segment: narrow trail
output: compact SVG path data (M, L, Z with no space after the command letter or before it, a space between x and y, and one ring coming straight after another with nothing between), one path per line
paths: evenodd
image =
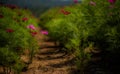
M31 64L29 65L27 71L20 73L23 74L73 74L73 72L76 68L76 67L73 61L74 59L75 58L71 55L67 54L64 52L60 51L60 48L55 46L55 43L52 41L46 41L47 36L40 34L38 34L36 38L38 39L40 47L39 51L36 53Z

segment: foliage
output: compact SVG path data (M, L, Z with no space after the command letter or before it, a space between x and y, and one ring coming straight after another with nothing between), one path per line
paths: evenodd
M120 52L120 32L119 27L120 29L120 10L119 12L120 5L120 1L118 0L113 0L116 1L112 3L107 0L102 1L98 0L83 0L81 4L77 4L72 6L68 6L61 8L57 8L49 10L43 14L41 18L43 22L41 25L48 29L49 33L49 37L50 35L54 40L59 41L60 44L67 48L67 51L70 52L74 51L76 56L78 57L78 61L79 63L81 59L87 60L88 58L88 61L90 56L88 53L84 53L85 48L89 47L92 43L93 45L93 47L97 47L98 48L102 51L108 51L112 53L116 53L119 54ZM81 67L78 68L82 68L82 65ZM75 53L77 52L78 54ZM83 61L82 64L84 63ZM85 58L87 59L84 59Z
M21 54L25 51L23 50L29 49L31 52L31 47L33 51L32 52L36 50L38 46L37 47L37 42L34 36L37 34L37 31L27 27L28 26L32 24L32 26L37 27L37 22L38 22L36 18L33 16L32 15L29 11L24 9L20 9L15 7L14 8L9 5L10 6L0 6L0 36L1 34L0 39L0 62L1 66L3 66L14 69L17 73L21 71L24 66L24 65L21 60L20 58Z

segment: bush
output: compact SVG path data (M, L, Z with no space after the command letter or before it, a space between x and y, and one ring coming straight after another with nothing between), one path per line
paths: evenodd
M86 28L88 28L88 32L92 34L89 34L88 39L90 41L94 42L96 46L97 46L101 49L106 50L112 52L114 51L115 52L117 51L118 53L117 49L119 49L119 41L120 43L119 36L119 32L118 28L120 27L119 20L120 20L119 13L120 15L119 10L118 8L120 7L119 3L120 3L119 1L116 1L115 4L112 4L107 1L107 0L103 2L103 1L94 0L93 2L97 5L94 6L90 4L91 2L90 0L86 0L83 4L82 3L83 7L88 7L86 8L82 8L82 12L83 10L84 12L85 13L87 17L85 17L85 21L87 21L86 26L87 24Z
M82 6L78 4L78 5L66 7L57 9L56 16L52 17L49 21L47 19L46 22L47 23L43 25L44 27L48 29L49 33L49 36L54 39L54 40L59 42L61 46L62 45L65 49L66 47L66 51L69 53L70 53L74 54L77 57L76 62L76 63L81 70L86 66L82 64L84 63L84 64L86 63L87 65L87 62L85 62L89 60L90 56L89 54L83 53L85 52L83 50L90 45L85 43L86 44L81 43L88 37L84 37L87 36L87 33L82 33L86 31L81 31L85 28L80 26L84 25L84 22L82 18L83 16L83 14L82 11L78 8ZM45 17L41 18L42 19L46 20L45 19L46 19L45 16L46 17L49 18L49 16L47 16L47 12L45 13L46 15L43 14ZM52 8L49 12L48 10L49 13L51 11L52 14ZM86 61L84 62L83 62L85 59ZM53 12L54 14L54 9ZM78 13L79 11L79 15Z
M18 61L22 59L20 59L21 54L23 54L24 50L29 49L30 53L30 55L32 54L33 56L33 51L34 53L36 49L38 49L37 41L36 40L34 36L37 34L37 31L35 27L37 27L37 22L38 22L36 18L27 10L17 8L13 8L12 6L12 8L9 6L5 7L7 6L0 6L0 36L1 34L0 39L0 54L1 52L0 58L1 62L0 63L2 66L7 66L8 68L12 68L18 72L18 71L22 71L20 70L22 69L24 65L23 65L22 61ZM29 57L32 58L32 56Z
M103 1L97 0L83 0L81 4L77 4L72 6L67 6L63 8L56 9L52 9L43 14L44 17L42 17L40 18L45 20L47 21L43 24L40 24L49 30L49 34L53 39L57 40L65 47L66 47L68 52L74 51L76 56L78 57L78 62L82 60L81 59L87 60L88 59L89 60L90 55L87 53L85 53L85 49L90 47L89 46L92 44L92 48L97 48L101 50L98 51L110 51L108 52L119 54L120 52L120 32L119 27L120 29L120 10L119 12L120 5L120 1L116 0L115 0L116 2L111 3L107 0ZM51 15L55 14L55 16L54 17L48 16L50 15L49 12L51 12ZM91 49L93 50L95 49ZM77 55L76 53L77 51ZM84 59L85 57L86 59ZM82 63L84 63L83 61ZM82 66L81 67L82 69Z

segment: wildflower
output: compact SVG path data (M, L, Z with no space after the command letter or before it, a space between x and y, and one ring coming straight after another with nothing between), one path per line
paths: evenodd
M15 31L12 29L6 29L6 32L11 33Z
M68 15L72 12L67 11L66 12L65 10L64 15Z
M28 19L29 18L26 17L22 18L22 22L23 20L24 22L28 20Z
M78 3L78 0L72 0L75 2L73 3Z
M48 31L46 30L41 30L41 34L48 35Z
M90 5L95 6L96 6L96 3L92 1L90 1Z
M116 1L117 0L108 0L109 3L114 4Z
M62 13L66 12L65 11L63 8L59 11Z
M0 18L3 18L4 16L0 14Z
M38 32L30 32L32 36L35 36L37 33Z
M63 13L64 15L68 15L72 12L66 11L63 9L61 9L61 13Z
M33 27L35 26L31 24L27 26L28 29L35 30L37 28Z

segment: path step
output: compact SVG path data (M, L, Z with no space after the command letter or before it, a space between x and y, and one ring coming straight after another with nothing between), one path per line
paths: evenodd
M71 71L77 68L76 67L74 64L74 56L66 54L66 53L60 50L62 46L57 46L53 40L52 42L49 38L44 35L38 35L37 38L39 43L38 43L40 47L38 51L34 57L32 62L31 65L30 63L26 72L22 72L21 74L70 74Z

